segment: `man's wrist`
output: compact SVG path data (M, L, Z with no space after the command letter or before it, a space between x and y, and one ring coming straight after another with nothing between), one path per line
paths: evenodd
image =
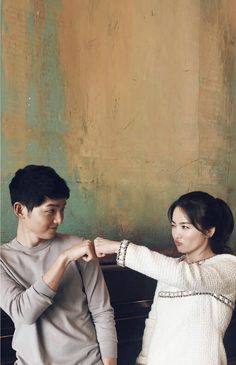
M67 253L67 250L64 251L59 255L58 260L60 261L61 265L67 267L68 265L71 261Z
M115 358L103 358L102 361L103 361L103 365L117 365L117 359Z

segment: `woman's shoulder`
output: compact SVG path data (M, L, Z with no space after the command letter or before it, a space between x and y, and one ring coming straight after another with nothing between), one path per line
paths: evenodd
M220 260L225 261L231 261L236 262L236 255L232 254L224 253L226 254L219 254L215 255L212 259Z
M230 271L231 270L236 271L236 256L233 254L218 254L209 259L204 262L205 265L216 266L219 268L223 266L226 267L228 267Z

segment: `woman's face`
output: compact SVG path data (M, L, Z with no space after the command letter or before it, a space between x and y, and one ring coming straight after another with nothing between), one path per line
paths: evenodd
M195 253L203 253L204 251L209 249L208 236L198 230L191 224L189 219L186 213L180 207L176 207L174 210L171 224L172 228L172 236L177 249L181 253L189 255Z

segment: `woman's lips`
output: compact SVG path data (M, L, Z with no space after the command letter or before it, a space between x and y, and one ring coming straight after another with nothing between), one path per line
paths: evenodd
M183 243L179 241L176 240L174 241L176 246L178 247L183 245Z

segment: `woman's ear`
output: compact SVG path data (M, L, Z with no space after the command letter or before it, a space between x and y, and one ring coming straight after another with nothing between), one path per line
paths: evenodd
M215 231L215 227L211 227L213 228L208 229L207 234L208 238L210 238L214 235Z
M19 202L15 202L13 206L13 209L16 216L20 219L24 219L26 214L27 209L26 206Z

